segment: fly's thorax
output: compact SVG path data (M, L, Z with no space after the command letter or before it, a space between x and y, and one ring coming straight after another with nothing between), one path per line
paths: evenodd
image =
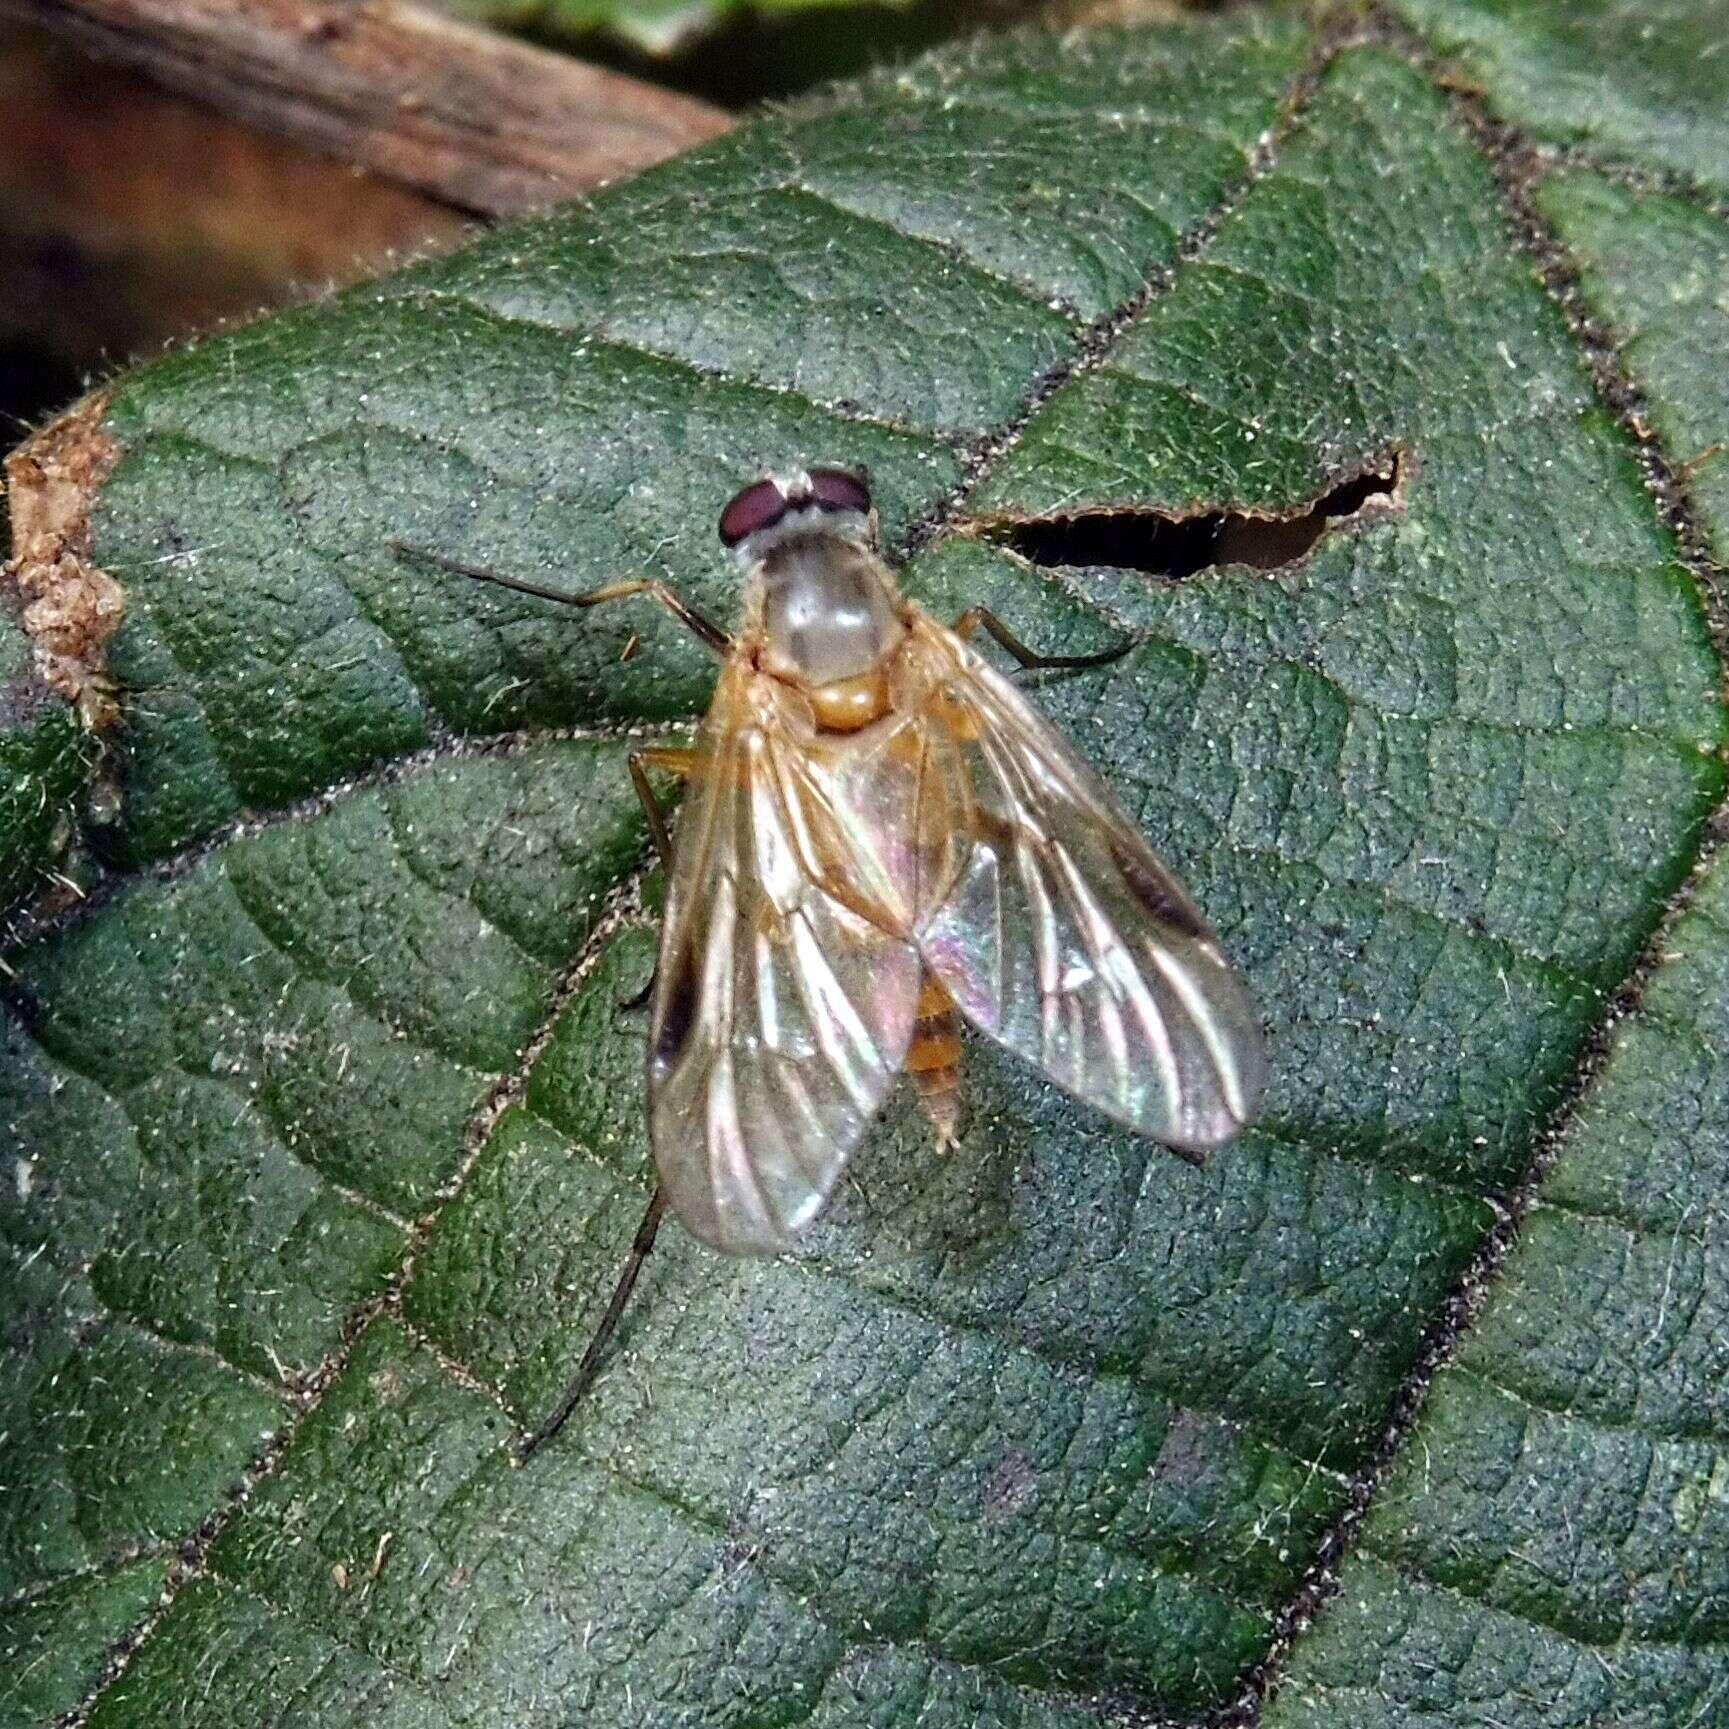
M898 596L891 572L868 547L837 535L819 533L788 539L768 550L752 574L760 596L763 671L814 694L826 688L878 682L904 633Z

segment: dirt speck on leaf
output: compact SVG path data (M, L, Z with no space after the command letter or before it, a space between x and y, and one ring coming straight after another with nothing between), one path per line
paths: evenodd
M1203 1418L1188 1410L1178 1410L1173 1417L1152 1469L1155 1480L1187 1486L1201 1480L1206 1476L1215 1449L1208 1444L1213 1438L1210 1427Z
M1032 1491L1037 1473L1029 1455L1019 1447L1006 1452L992 1470L981 1488L981 1510L988 1521L1012 1516L1025 1503Z
M13 554L4 568L22 602L22 623L33 644L36 668L46 685L76 707L85 725L95 732L107 731L118 718L118 706L106 668L106 649L123 616L124 598L119 584L93 562L89 515L96 492L119 458L121 446L102 428L109 396L97 391L35 434L5 460Z

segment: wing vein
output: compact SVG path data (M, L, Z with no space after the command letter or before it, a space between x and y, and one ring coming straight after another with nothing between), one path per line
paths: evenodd
M895 1078L911 1036L921 964L911 941L858 907L848 879L879 880L879 862L862 854L868 828L847 804L836 752L814 752L789 693L745 663L725 667L698 741L669 889L651 1023L648 1083L650 1134L659 1173L678 1215L699 1238L728 1252L779 1252L820 1209Z
M962 754L971 808L969 850L939 894L917 904L915 927L922 955L970 1021L1075 1095L1144 1134L1190 1152L1230 1140L1258 1111L1265 1067L1259 1018L1200 913L1115 801L1102 779L1017 688L944 627L919 614L913 645L921 658L924 722L933 735L946 734Z

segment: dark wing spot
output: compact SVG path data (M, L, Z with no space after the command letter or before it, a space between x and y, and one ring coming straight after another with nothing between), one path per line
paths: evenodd
M688 1041L696 1017L699 993L699 979L695 956L687 946L677 957L675 969L668 977L650 1053L650 1073L654 1080L661 1081L675 1064Z
M1152 918L1167 929L1190 939L1211 940L1212 933L1201 914L1173 883L1160 872L1154 870L1130 848L1113 841L1112 856L1130 890Z

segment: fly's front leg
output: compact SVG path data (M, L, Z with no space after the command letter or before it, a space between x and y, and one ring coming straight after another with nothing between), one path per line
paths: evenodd
M713 652L723 657L731 651L733 644L727 633L695 609L667 583L659 579L638 578L612 582L578 595L562 597L572 606L588 607L645 593L695 635Z
M395 553L448 572L483 581L520 593L574 607L585 608L646 594L720 657L729 653L733 645L727 633L695 609L665 581L653 578L633 578L616 581L576 594L562 592L449 557L441 553L394 538L385 542Z
M968 609L956 618L951 629L964 640L981 627L1026 670L1072 669L1094 667L1111 663L1128 653L1133 644L1128 642L1101 652L1075 656L1041 654L1022 642L990 609L980 606Z

